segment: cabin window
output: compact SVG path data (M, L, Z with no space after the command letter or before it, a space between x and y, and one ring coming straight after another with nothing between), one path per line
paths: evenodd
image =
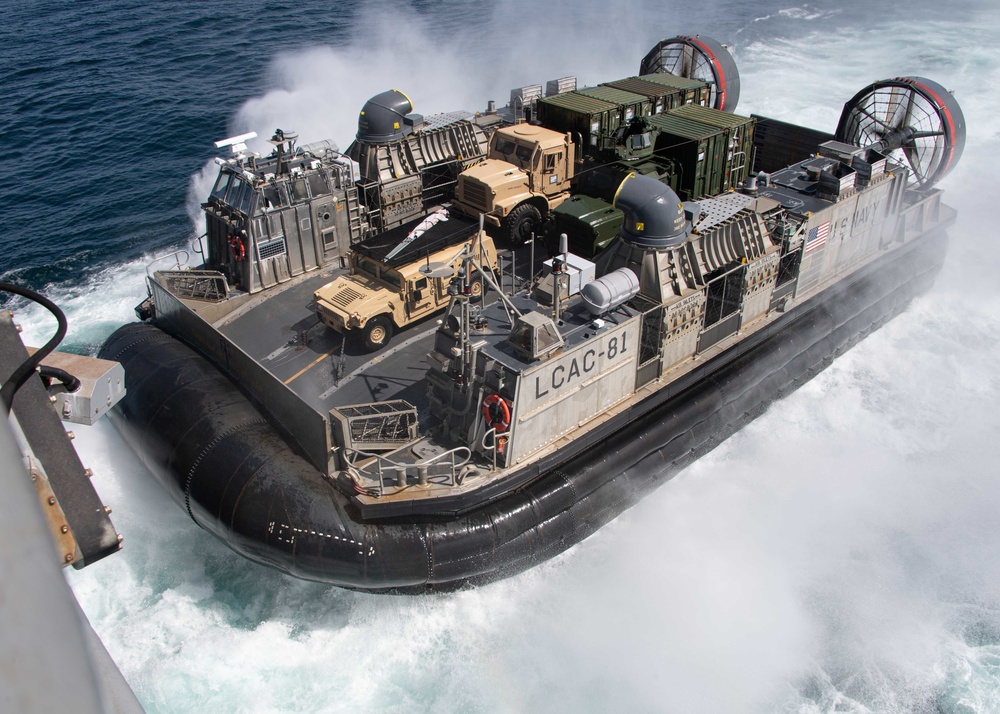
M554 347L560 342L561 338L553 324L549 323L545 323L537 327L535 335L535 339L536 343L535 348L536 354L541 354L547 352Z
M317 172L309 175L308 178L309 188L313 197L316 197L328 194L330 190L323 176Z
M545 155L545 162L544 169L545 173L554 173L557 169L562 159L562 152L553 153Z
M307 185L305 179L301 178L298 178L292 181L292 197L294 202L306 201L309 197L307 189Z
M322 232L322 237L324 249L329 250L337 248L337 238L335 229L332 227Z
M651 144L650 134L648 133L634 134L631 138L632 149L636 150L649 148Z
M245 183L243 192L241 190L239 210L248 215L252 213L252 209L256 192L254 188L249 183Z
M377 277L378 271L378 264L368 258L358 255L355 268L359 272L374 278Z
M515 151L516 145L514 141L502 138L498 138L496 142L496 151L507 156Z
M402 288L403 280L400 273L391 269L382 267L381 279L397 288Z
M276 208L282 205L281 197L276 186L271 185L269 186L265 186L262 190L264 209L268 210Z
M239 179L234 179L227 194L227 202L236 210L245 213L250 213L250 208L252 201L254 190L247 182Z
M243 185L243 182L232 176L232 180L228 183L224 197L222 197L223 202L231 206L234 206L240 191Z
M233 175L225 172L220 172L215 185L211 194L211 196L220 200L223 200L225 196L226 190Z
M258 260L264 260L286 254L287 252L285 239L282 237L258 242Z
M511 334L508 339L509 343L518 348L529 355L533 353L532 346L532 337L533 331L531 326L526 324L516 324Z
M414 290L422 290L427 288L428 283L427 278L423 277L414 282Z
M516 149L515 154L522 168L530 166L530 162L533 152L533 147L529 146L518 145Z

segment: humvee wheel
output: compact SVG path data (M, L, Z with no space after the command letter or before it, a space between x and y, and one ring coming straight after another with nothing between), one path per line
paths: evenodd
M478 271L474 271L470 277L469 288L470 289L469 298L471 302L476 303L482 301L485 291L485 287L483 279Z
M385 346L391 339L393 332L393 326L391 321L384 315L379 315L368 320L362 332L362 336L365 349L369 352L374 352Z
M538 235L542 224L542 215L537 207L528 203L523 203L512 210L505 220L506 237L511 245L516 247L527 243L532 239L532 235Z

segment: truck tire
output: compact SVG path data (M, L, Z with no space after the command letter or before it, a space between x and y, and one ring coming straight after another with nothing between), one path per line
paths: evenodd
M373 352L377 351L388 344L393 334L393 323L384 315L379 315L368 320L364 328L362 328L362 338L365 349L369 352Z
M531 240L532 234L539 235L542 223L542 215L537 207L528 203L522 203L512 210L505 220L505 236L512 246L519 246L527 243Z
M469 298L471 303L478 303L482 301L485 293L488 289L478 270L472 272L469 283L470 287L470 294Z

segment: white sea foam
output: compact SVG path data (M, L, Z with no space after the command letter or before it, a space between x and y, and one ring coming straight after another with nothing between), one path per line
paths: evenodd
M995 512L1000 486L993 448L1000 424L995 407L1000 390L1000 296L993 212L988 196L1000 143L996 128L997 17L985 16L972 26L930 25L917 18L736 47L744 84L741 109L833 130L843 102L870 80L906 74L930 76L955 89L971 129L965 157L945 185L948 202L961 210L944 273L933 292L633 510L559 558L507 581L456 594L421 598L376 597L299 582L242 560L200 530L148 478L108 424L77 430L79 446L126 539L124 552L68 577L85 609L149 711L333 712L338 711L609 711L988 712L1000 710L1000 537ZM346 147L357 111L369 96L393 85L408 90L420 111L450 110L485 97L473 89L486 77L500 100L508 87L590 67L590 82L630 74L640 49L630 48L601 72L586 46L601 46L592 29L548 54L529 42L510 64L470 59L412 33L400 39L389 24L366 15L352 46L280 56L274 67L275 90L245 106L234 121L238 129L298 128L305 141L332 136ZM113 296L109 312L88 292L53 296L78 319L122 320L141 291L137 266L114 267L98 284ZM529 65L553 68L543 76L524 71ZM400 25L426 21L406 14Z
M276 127L297 130L302 143L331 138L345 151L357 131L358 114L368 98L393 87L407 94L417 112L427 115L455 110L484 111L488 99L496 99L498 107L507 103L511 88L534 84L570 74L578 75L580 86L590 86L611 77L634 73L641 54L636 51L634 32L617 23L607 25L600 53L581 52L581 37L593 37L594 27L606 21L606 7L597 3L584 3L571 14L558 4L515 1L495 4L492 9L455 7L454 13L472 12L475 26L466 28L456 21L456 31L445 39L432 26L446 11L428 16L399 3L378 2L366 4L352 41L345 46L316 48L277 55L269 73L275 88L262 96L248 101L237 113L232 126L233 131L255 130L259 136L251 145L260 152L271 147L264 142ZM616 6L617 13L644 12L644 3L626 2ZM428 78L448 78L443 82Z
M93 352L114 328L135 319L133 308L145 295L145 269L150 257L137 260L110 266L93 274L80 284L62 283L47 286L41 291L67 315L69 324L67 336L61 347ZM56 329L56 320L43 308L33 303L20 301L14 308L16 321L23 327L22 338L27 345L40 346L52 337Z

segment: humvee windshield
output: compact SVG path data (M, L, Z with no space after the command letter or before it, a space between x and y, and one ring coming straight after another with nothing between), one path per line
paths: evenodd
M381 275L382 280L398 288L402 288L403 282L401 274L394 270L382 266Z
M359 255L356 262L356 268L358 272L365 274L373 278L378 278L378 263L367 258Z

